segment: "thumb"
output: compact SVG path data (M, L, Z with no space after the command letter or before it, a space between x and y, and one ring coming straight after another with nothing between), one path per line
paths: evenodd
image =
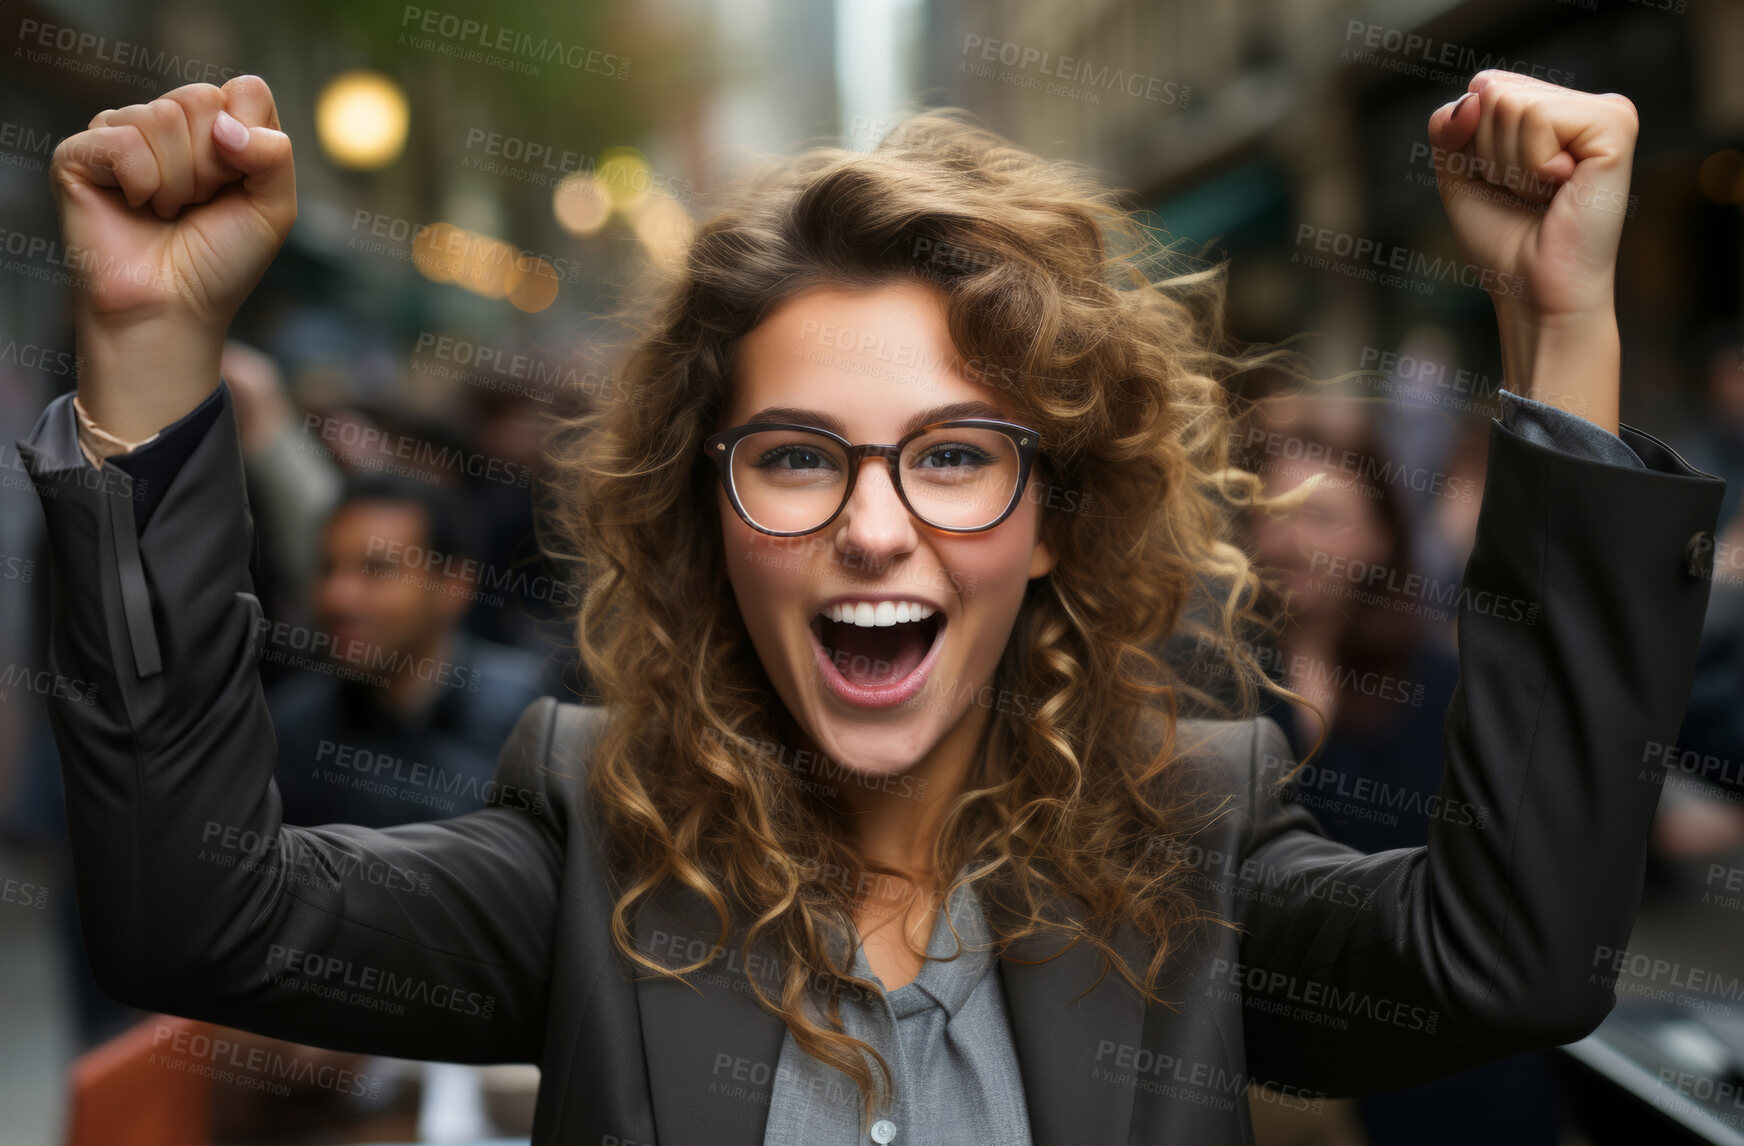
M1443 180L1451 177L1465 181L1474 177L1471 148L1479 121L1477 94L1468 92L1439 108L1431 116L1428 127L1432 164Z
M297 213L294 166L290 139L284 132L266 127L250 127L221 109L213 121L212 136L221 158L245 174L241 184L251 203L281 237L288 233Z

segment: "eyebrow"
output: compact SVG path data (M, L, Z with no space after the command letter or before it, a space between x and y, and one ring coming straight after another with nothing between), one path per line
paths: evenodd
M966 401L919 411L907 419L902 425L899 436L906 436L922 426L938 422L975 418L984 418L1004 421L1008 418L1000 409L984 401ZM828 430L844 438L848 438L845 424L838 418L824 411L784 406L765 407L747 419L748 423L771 422L795 423L814 426Z

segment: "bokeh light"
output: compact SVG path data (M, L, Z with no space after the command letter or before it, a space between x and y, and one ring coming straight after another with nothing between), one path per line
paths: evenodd
M568 233L577 237L589 237L599 232L610 218L613 208L611 196L605 186L590 173L576 172L565 176L557 185L553 193L553 210L558 224Z
M391 163L403 152L408 134L409 108L405 93L394 79L379 72L361 69L343 73L331 80L321 92L316 105L316 130L323 149L336 164L356 169L373 171Z
M608 193L614 208L627 213L635 212L649 196L653 180L653 174L647 161L640 151L629 147L616 147L608 150L602 155L594 176Z
M694 225L682 204L671 198L656 197L637 216L634 223L635 232L657 264L672 265L683 258L694 233Z

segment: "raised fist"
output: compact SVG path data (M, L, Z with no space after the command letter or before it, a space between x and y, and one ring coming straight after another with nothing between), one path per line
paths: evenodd
M81 274L78 320L92 333L150 325L219 338L286 238L297 212L291 142L281 130L271 91L261 77L241 74L220 87L190 83L152 101L99 112L85 130L61 141L52 158L51 177L69 262Z

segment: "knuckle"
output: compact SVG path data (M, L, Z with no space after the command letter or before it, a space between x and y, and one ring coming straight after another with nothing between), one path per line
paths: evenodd
M169 99L185 99L189 98L206 99L218 94L220 89L210 83L202 82L192 82L166 92L162 98Z
M270 88L260 76L250 73L244 73L233 77L224 84L223 89L224 94L237 94L250 97L263 97L270 103L271 97Z
M64 166L77 149L85 145L84 132L80 132L66 137L58 142L51 155L51 166Z
M152 126L162 129L171 129L184 122L185 118L182 107L177 101L165 97L154 100L145 107Z

